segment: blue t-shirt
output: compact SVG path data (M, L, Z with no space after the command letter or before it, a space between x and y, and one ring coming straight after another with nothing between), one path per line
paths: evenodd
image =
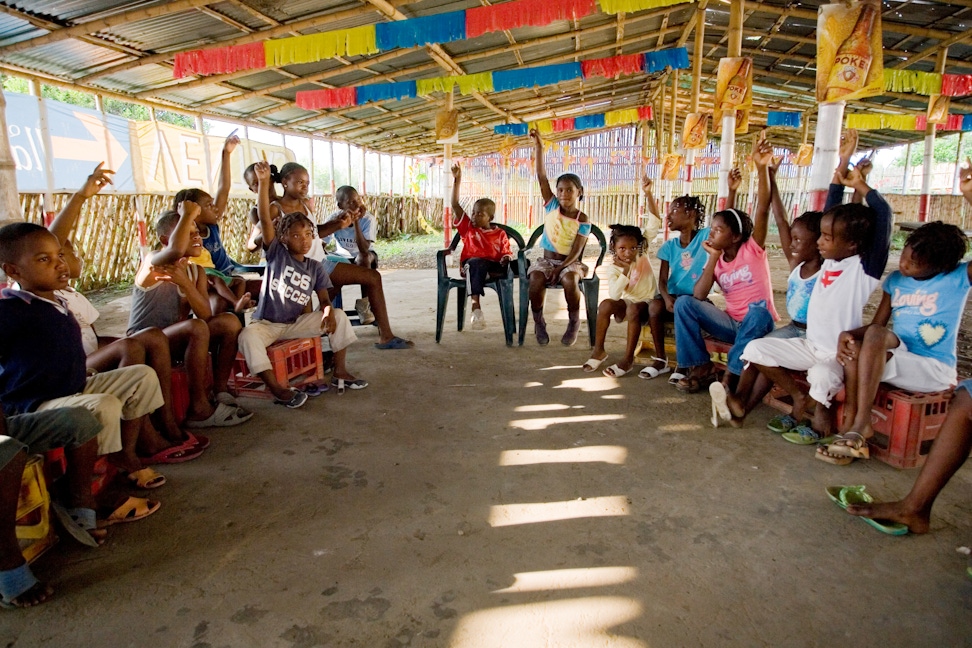
M215 269L225 274L232 274L236 269L234 264L222 246L219 229L218 225L200 225L199 227L203 242L203 247L210 252Z
M962 263L952 272L939 274L924 281L904 276L898 271L892 272L885 280L883 289L890 297L892 311L891 320L894 332L911 353L933 358L953 367L957 365L956 350L957 336L970 286L968 276L968 263Z
M821 271L819 271L806 279L802 279L800 272L805 262L801 262L790 274L788 278L786 298L787 311L793 321L806 325L810 299L814 285Z
M669 273L667 289L672 296L687 295L693 295L695 285L701 277L709 256L701 244L709 238L709 228L703 228L697 232L687 247L683 248L680 241L680 237L675 237L665 242L657 252L657 258L669 262Z
M341 256L357 257L359 251L355 234L355 229L352 224L351 226L336 231L325 239L325 243L334 240L341 248L335 253ZM376 239L376 220L373 214L366 211L359 221L359 226L365 239L372 244ZM337 211L329 216L326 222L330 222L339 218L343 211Z
M330 289L332 284L322 264L318 261L306 257L301 261L295 259L279 238L274 238L266 251L266 269L263 281L260 300L253 318L278 323L293 323L298 319L316 291Z
M79 393L84 389L86 380L86 359L79 324L68 309L62 310L50 302L29 292L6 289L0 302L0 400L7 415L21 414L34 411L42 402Z

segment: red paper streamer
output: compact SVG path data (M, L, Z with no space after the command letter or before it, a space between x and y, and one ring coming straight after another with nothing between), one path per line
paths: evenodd
M592 14L595 10L595 0L517 0L489 6L466 9L466 38L469 39L487 33L527 26L544 26L559 20L570 20Z
M653 119L653 112L651 106L642 106L637 108L638 112L639 119L644 120L649 120Z
M296 93L296 106L308 110L314 110L328 108L342 108L356 105L356 87L349 87L308 91L301 91Z
M560 119L552 119L553 132L557 132L570 131L574 130L574 118L564 118Z
M952 97L966 96L972 94L972 75L967 74L963 75L953 74L943 74L942 83L942 94Z
M599 77L612 78L619 75L638 73L643 70L644 60L644 54L629 55L610 57L581 61L582 71L584 78Z
M246 70L261 69L266 67L264 47L262 42L257 42L241 45L177 53L174 58L173 78L181 78L192 75L200 75L223 74Z
M937 124L935 130L938 131L961 131L963 122L964 114L949 114L946 123L942 124ZM916 115L916 131L925 131L927 126L927 115Z

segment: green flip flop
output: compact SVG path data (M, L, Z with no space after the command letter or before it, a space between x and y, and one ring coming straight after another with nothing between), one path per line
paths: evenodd
M846 510L848 505L870 504L874 501L872 496L866 492L864 485L855 485L853 486L830 486L826 488L826 493L831 500L842 509ZM857 516L866 523L883 533L895 536L905 535L910 532L905 524L893 522L883 522L879 520Z
M834 440L834 436L824 436L809 426L809 422L805 422L793 427L790 431L781 433L781 437L788 442L800 445L827 444Z

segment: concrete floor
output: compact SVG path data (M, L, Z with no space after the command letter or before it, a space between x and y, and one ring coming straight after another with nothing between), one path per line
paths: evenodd
M567 318L564 309L552 317L550 347L505 348L493 293L486 297L488 331L456 333L454 302L441 345L434 342L434 270L385 272L395 331L416 341L415 351L376 351L374 329L358 329L361 340L350 356L352 369L372 383L365 392L322 396L297 412L249 400L258 415L242 428L212 431L213 446L201 460L163 468L170 482L157 493L164 507L145 522L113 527L106 547L88 551L66 540L35 566L56 588L56 599L38 608L0 614L0 646L370 647L773 646L972 646L972 587L959 546L972 544L972 465L955 476L937 503L931 535L890 538L840 511L823 493L826 485L864 483L878 499L905 495L918 471L900 471L873 460L837 468L812 459L813 449L789 445L764 429L772 411L759 409L744 430L710 428L707 395L685 396L663 382L582 374L586 344L564 349L557 341ZM622 330L614 326L608 351L617 358ZM547 312L562 304L562 293L550 293ZM104 310L109 329L117 302Z

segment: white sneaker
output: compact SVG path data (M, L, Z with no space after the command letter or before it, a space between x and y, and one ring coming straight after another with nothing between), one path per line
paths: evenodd
M470 323L470 328L476 330L480 330L485 329L486 325L484 314L481 309L476 309L472 311Z
M355 309L358 315L361 324L366 325L373 323L375 321L375 317L370 307L369 299L363 298L355 301Z

